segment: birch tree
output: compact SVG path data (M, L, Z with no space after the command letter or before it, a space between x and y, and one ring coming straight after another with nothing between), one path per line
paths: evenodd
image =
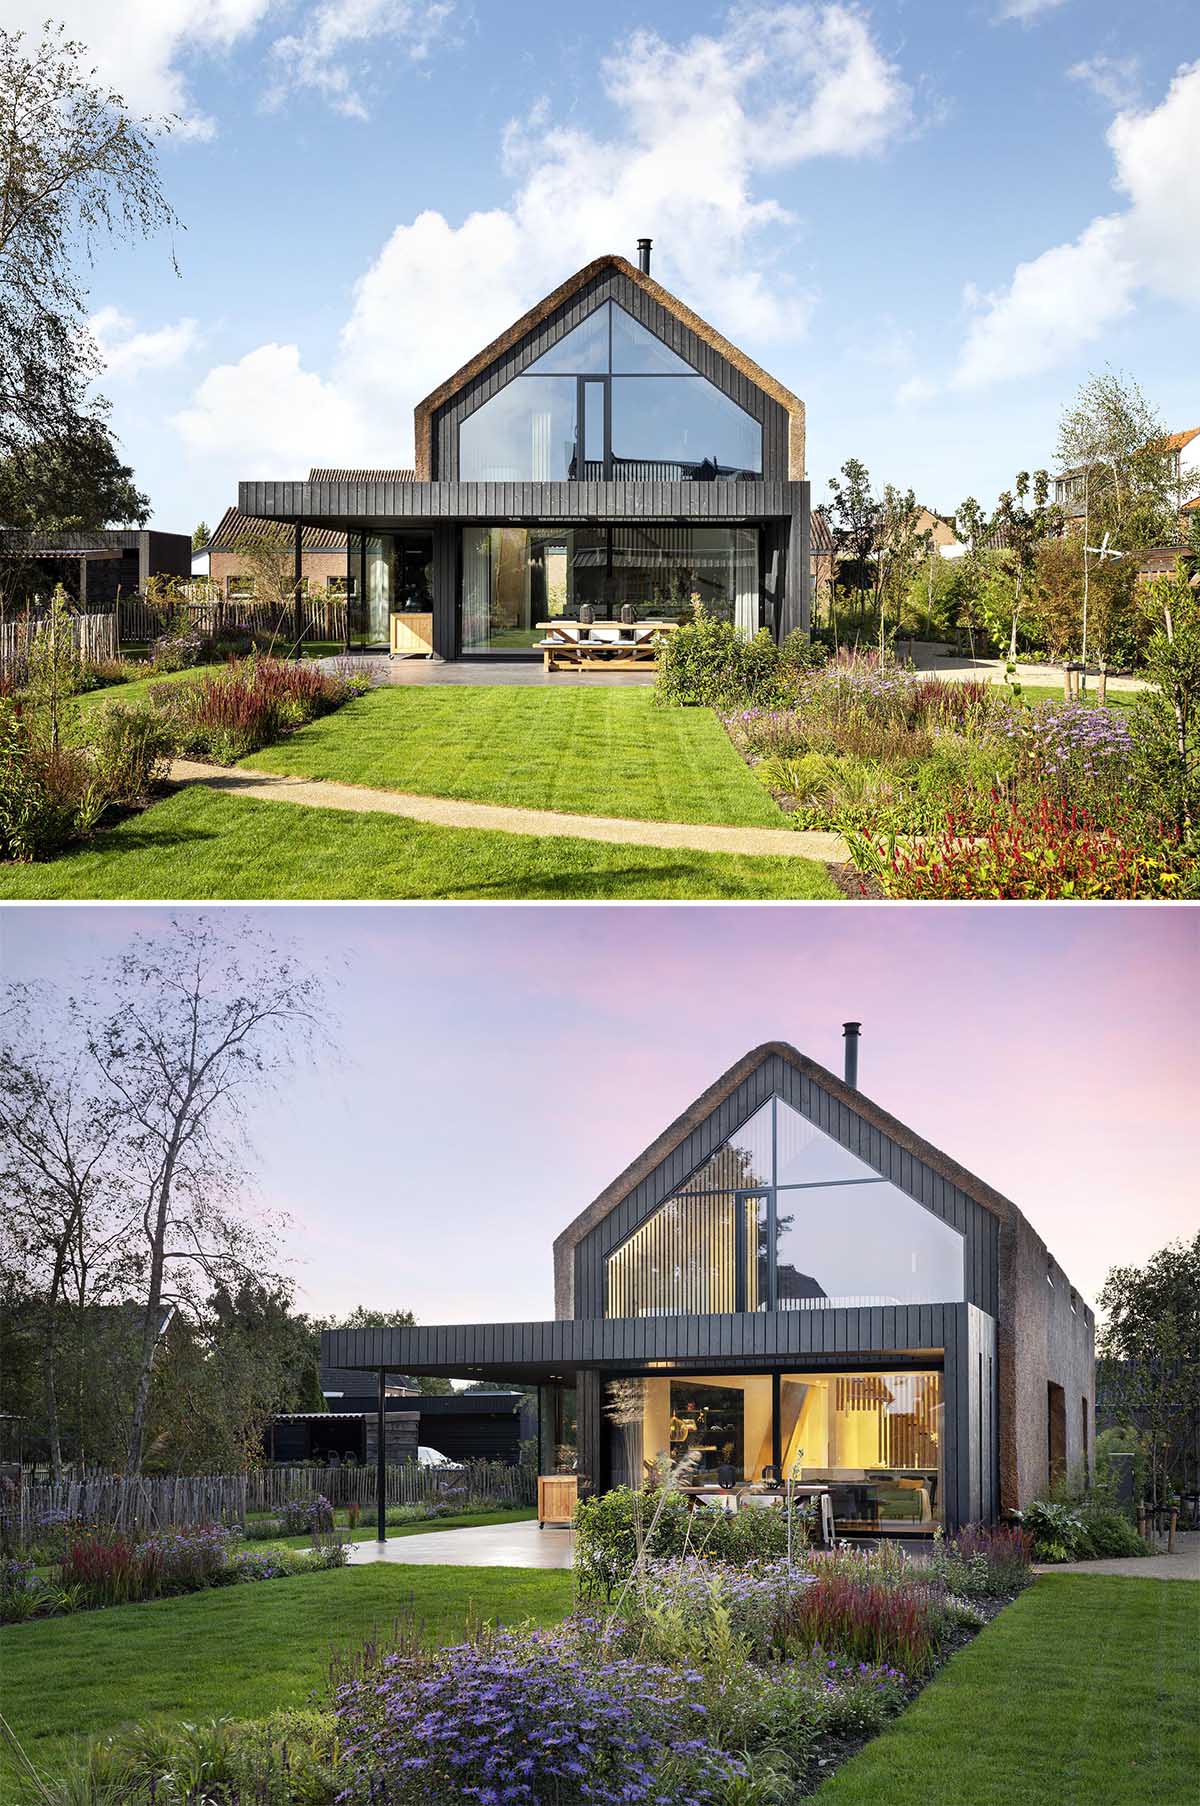
M142 1466L152 1365L168 1307L196 1310L216 1287L273 1279L274 1228L246 1211L248 1119L254 1104L288 1071L308 1044L324 1002L324 982L291 951L260 930L229 931L204 917L173 920L167 932L137 939L106 973L109 1002L99 1016L82 1004L88 1050L119 1127L123 1162L137 1210L135 1231L144 1264L139 1355L126 1455L126 1473L137 1474Z

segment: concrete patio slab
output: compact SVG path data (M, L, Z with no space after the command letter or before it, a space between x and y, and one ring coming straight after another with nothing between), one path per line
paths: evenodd
M519 1522L505 1525L470 1527L392 1538L383 1544L370 1540L351 1545L350 1565L364 1565L380 1561L392 1564L474 1566L566 1570L573 1565L573 1531L549 1526L540 1530L536 1522Z

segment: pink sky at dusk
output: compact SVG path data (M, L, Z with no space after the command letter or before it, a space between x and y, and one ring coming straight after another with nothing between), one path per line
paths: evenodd
M425 1323L552 1316L553 1236L698 1093L753 1044L781 1038L840 1072L842 1020L863 1020L859 1083L863 1092L1020 1204L1078 1288L1093 1301L1110 1265L1143 1260L1166 1241L1200 1227L1196 1162L1200 913L1185 906L629 906L437 906L206 909L234 927L251 915L335 972L340 1031L257 1112L250 1134L259 1156L258 1202L290 1217L285 1251L305 1308L328 1315L362 1305L413 1309ZM77 982L137 932L164 930L173 911L149 907L9 908L0 917L3 976Z

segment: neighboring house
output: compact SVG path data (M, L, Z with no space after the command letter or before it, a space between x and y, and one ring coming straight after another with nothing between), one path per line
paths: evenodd
M493 1460L514 1464L519 1460L521 1438L534 1432L522 1423L524 1396L520 1390L498 1388L495 1392L462 1392L426 1396L395 1375L387 1382L385 1400L387 1450L393 1459L412 1458L418 1446L431 1447L454 1461ZM353 1370L322 1369L321 1384L329 1409L323 1413L291 1413L276 1415L266 1437L267 1453L279 1461L303 1461L336 1454L341 1461L373 1459L377 1444L377 1377Z
M1162 443L1163 454L1169 463L1168 476L1180 495L1187 498L1181 503L1181 544L1185 536L1189 520L1200 507L1200 427L1168 435ZM1055 500L1063 508L1066 532L1083 532L1085 519L1085 473L1081 468L1062 473L1055 478ZM1138 576L1147 577L1173 571L1179 554L1179 544L1152 547L1139 558Z
M229 507L211 535L206 550L208 561L207 575L222 597L230 601L267 599L258 596L259 583L254 560L246 555L247 546L275 546L278 551L280 576L287 583L293 579L294 539L285 529L247 516ZM302 531L300 580L304 590L321 589L334 595L355 597L358 582L348 563L347 532L310 526ZM323 474L313 470L310 481ZM388 473L399 478L403 473Z
M304 482L264 481L239 484L241 515L287 525L300 560L315 549L314 533L349 548L343 571L357 582L351 636L359 646L387 646L391 615L416 606L414 573L427 573L431 644L440 657L531 655L545 619L576 618L584 608L596 619L689 619L696 601L750 634L765 623L778 636L809 623L809 486L804 480L804 407L800 401L649 275L649 240L643 240L640 268L609 254L582 268L444 382L415 409L415 472L314 471Z
M0 529L0 566L23 565L46 585L60 581L81 607L100 612L113 608L118 595L129 596L141 591L152 575L187 580L191 569L190 535L135 529L106 529L83 533L37 535ZM24 579L24 588L30 589L32 577Z
M692 1451L704 1470L727 1468L736 1484L789 1473L830 1484L841 1527L918 1531L994 1518L1031 1500L1054 1476L1090 1463L1094 1412L1094 1316L1017 1207L864 1096L854 1083L858 1024L847 1024L847 1077L839 1078L783 1042L760 1045L729 1069L565 1229L554 1245L554 1321L332 1330L322 1336L323 1359L340 1367L494 1379L539 1388L542 1462L549 1461L568 1388L574 1401L579 1467L598 1491L642 1473L642 1464ZM642 1382L641 1422L624 1429L606 1416L607 1382L629 1376Z

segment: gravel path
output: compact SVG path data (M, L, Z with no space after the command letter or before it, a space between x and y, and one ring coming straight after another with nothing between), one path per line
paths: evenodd
M172 763L170 777L175 784L199 783L225 794L354 812L377 812L452 828L489 830L539 836L551 835L620 844L756 856L799 857L826 863L844 864L850 856L845 842L839 835L814 831L642 821L512 807L374 789L369 787L257 772L241 767L232 769L179 758Z

